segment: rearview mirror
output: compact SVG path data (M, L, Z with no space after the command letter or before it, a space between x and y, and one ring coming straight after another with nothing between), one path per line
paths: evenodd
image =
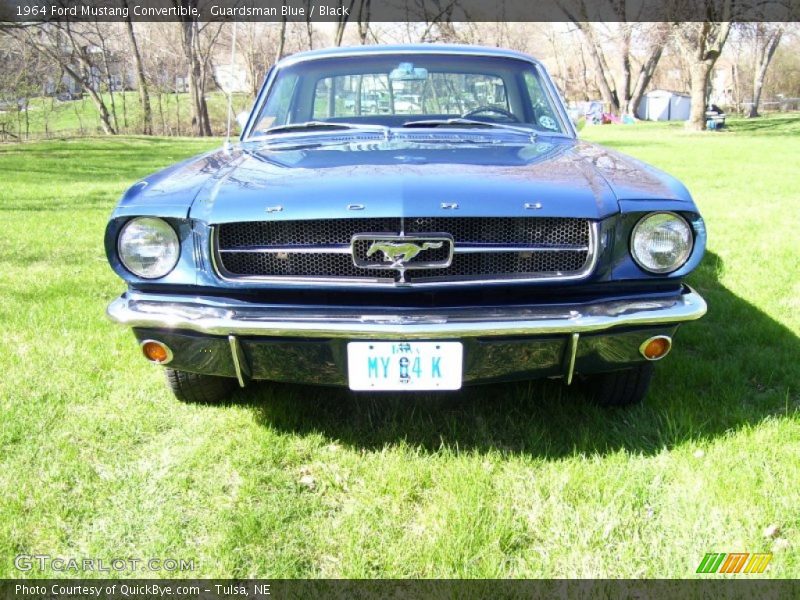
M427 69L423 68L415 68L412 63L400 63L397 68L393 69L388 76L391 81L423 81L427 79L428 75Z

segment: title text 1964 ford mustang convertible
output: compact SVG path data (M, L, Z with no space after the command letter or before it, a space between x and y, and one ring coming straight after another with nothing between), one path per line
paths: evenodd
M647 390L654 362L668 354L678 324L703 316L706 302L681 280L702 260L706 238L704 223L687 190L676 179L628 157L579 140L554 84L538 61L517 52L477 47L424 45L419 46L343 48L293 55L271 68L237 145L182 162L137 182L124 195L108 223L104 244L112 267L128 283L128 290L108 307L110 319L132 327L147 359L165 366L169 385L180 399L215 402L251 380L347 385L354 390L453 390L469 384L542 377L591 380L588 390L600 404L619 405L641 401Z

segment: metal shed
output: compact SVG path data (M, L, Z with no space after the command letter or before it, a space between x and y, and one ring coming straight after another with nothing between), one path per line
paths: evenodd
M684 121L689 119L691 107L691 101L690 96L673 91L663 90L654 90L645 94L640 103L636 113L637 118L644 120L659 121Z

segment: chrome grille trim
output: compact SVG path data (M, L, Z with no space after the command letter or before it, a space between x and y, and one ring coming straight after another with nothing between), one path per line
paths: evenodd
M516 245L509 244L505 245L473 244L463 244L453 249L456 254L460 253L464 254L471 253L500 253L504 252L517 253L522 253L572 251L588 252L590 248L588 245L584 246L538 246Z
M559 252L586 252L586 257L581 269L567 272L543 272L505 273L495 277L489 274L467 275L449 275L422 276L422 272L418 271L413 281L399 281L393 271L391 277L375 277L376 273L367 269L359 269L354 276L302 275L240 275L228 272L223 265L222 259L224 254L249 253L303 255L313 254L328 255L348 255L352 261L350 244L332 244L319 246L299 245L261 246L219 249L219 225L210 226L210 256L214 271L219 278L227 282L246 284L276 284L301 286L316 283L334 287L349 287L357 284L362 287L384 288L388 287L414 287L472 285L477 283L492 284L534 282L550 280L569 281L587 278L593 271L598 260L599 222L575 218L587 224L587 244L575 245L482 244L456 241L454 254L466 257L471 255L488 254ZM399 225L402 232L408 223L418 220L410 217L399 218L393 219L374 218L374 222L395 220ZM477 217L452 217L453 220L478 219ZM522 219L548 219L548 217L518 217ZM341 219L345 222L361 219ZM386 233L397 235L397 231ZM499 219L491 216L486 219ZM437 221L443 218L433 217ZM406 231L409 236L414 234Z
M514 245L463 244L453 250L455 254L480 253L500 253L507 252L511 253L540 252L576 251L588 252L590 246L536 246ZM232 253L272 253L299 254L303 253L316 254L350 254L352 250L352 244L348 245L322 246L263 246L229 249L218 249L219 254ZM379 234L356 234L362 238L370 236L379 237Z
M254 253L297 254L351 254L351 245L312 246L308 246L261 246L227 249L217 249L220 254L230 253Z

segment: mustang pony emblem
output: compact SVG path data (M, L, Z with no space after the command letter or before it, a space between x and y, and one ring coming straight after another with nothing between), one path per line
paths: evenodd
M379 251L383 253L385 260L392 261L392 266L402 266L404 263L409 262L421 252L428 249L438 249L442 247L443 241L431 242L423 242L419 244L408 242L375 241L369 248L366 254L368 258Z

